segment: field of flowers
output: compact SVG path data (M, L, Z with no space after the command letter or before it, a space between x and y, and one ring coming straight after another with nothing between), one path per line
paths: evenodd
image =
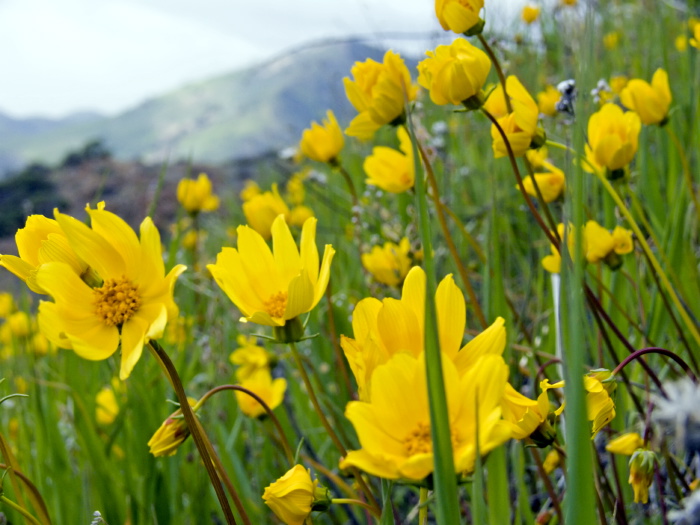
M343 82L357 117L341 128L331 110L302 134L292 177L263 172L239 193L213 186L206 174L181 181L176 192L181 209L175 224L154 225L155 198L141 225L127 225L104 201L88 203L84 217L31 215L16 236L17 254L0 255L0 265L27 284L22 295L0 294L0 523L57 524L281 523L482 524L700 523L700 246L698 242L700 167L700 9L694 2L564 0L526 7L508 34L492 34L481 0L435 0L435 16L454 42L429 50L413 72L397 52L387 51L382 62L357 62Z

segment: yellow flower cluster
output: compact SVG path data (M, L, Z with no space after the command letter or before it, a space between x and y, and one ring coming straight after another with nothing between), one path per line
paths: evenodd
M39 308L38 321L42 333L57 347L71 349L84 359L105 360L121 348L120 379L126 379L141 355L143 347L148 341L162 336L168 320L177 317L178 309L173 299L173 287L178 276L186 267L178 264L166 275L162 258L160 236L151 219L147 218L141 223L140 237L120 218L104 209L104 202L96 209L86 208L92 223L92 228L74 218L56 211L54 220L41 216L29 216L26 226L16 234L19 257L4 255L0 257L0 263L25 281L32 290L52 297L54 301L41 301Z

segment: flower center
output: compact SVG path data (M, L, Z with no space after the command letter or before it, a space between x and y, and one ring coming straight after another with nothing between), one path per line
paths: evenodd
M125 276L118 279L107 279L102 286L93 290L95 297L95 311L98 316L102 318L106 325L111 326L119 326L130 319L138 310L141 304L141 299L136 286L129 280Z
M432 445L430 425L422 422L419 422L417 426L405 437L403 441L404 447L408 455L411 456L417 454L432 452Z
M266 312L271 316L280 318L283 317L286 309L287 299L287 292L281 291L274 294L267 300L263 302L264 310Z

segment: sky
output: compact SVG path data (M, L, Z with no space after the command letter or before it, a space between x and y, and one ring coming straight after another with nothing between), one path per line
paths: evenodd
M188 83L227 73L257 63L293 47L322 38L393 33L422 34L444 34L435 17L433 0L171 0L0 0L0 70L3 80L0 84L0 112L15 118L38 116L57 118L79 111L95 111L111 116L136 105L149 97L158 96ZM518 0L501 0L507 3L522 3Z

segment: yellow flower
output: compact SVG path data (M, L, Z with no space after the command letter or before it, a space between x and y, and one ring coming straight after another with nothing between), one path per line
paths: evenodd
M103 387L98 393L96 397L96 418L98 423L102 425L109 425L113 423L119 413L119 406L113 389L109 387Z
M12 294L8 292L2 292L0 295L0 319L6 318L14 311L15 307L14 299Z
M622 75L618 75L610 78L610 82L609 84L612 92L619 95L626 86L629 81L628 77Z
M633 432L634 433L628 433L622 434L608 443L606 450L612 453L623 455L632 456L636 450L643 447L644 442L641 436L637 433Z
M611 373L606 370L598 370L587 374L584 378L584 387L586 391L586 400L588 420L593 422L592 429L592 433L593 437L606 425L615 417L616 413L614 403L611 396L617 386L614 380L610 381Z
M628 482L632 485L634 493L634 503L648 503L649 488L653 480L654 468L658 460L653 452L649 450L636 450L629 461L630 473Z
M390 50L384 55L383 64L370 59L364 62L356 62L350 71L354 79L343 78L347 97L351 103L359 113L351 122L349 126L345 131L347 135L357 137L363 140L371 139L376 131L385 124L400 122L403 118L406 103L415 100L418 88L412 85L409 72L403 61L399 55Z
M413 150L409 134L403 127L399 127L396 132L400 142L400 151L388 147L380 146L374 147L372 154L365 159L363 168L368 177L366 183L380 188L391 193L401 193L413 187L415 178Z
M286 187L287 198L290 203L294 205L300 205L304 202L305 196L305 191L303 182L307 175L307 171L301 171L292 175L287 182Z
M692 47L696 48L700 48L700 23L695 23L692 29L693 33L693 37L690 38L689 42Z
M622 262L616 255L621 255L629 253L633 250L632 232L619 226L611 233L606 229L599 225L596 221L591 220L586 223L584 231L584 235L586 247L586 260L591 263L596 263L603 260L607 263L614 269L620 266Z
M25 282L32 291L41 294L49 293L36 283L36 273L39 267L43 264L56 261L68 264L78 276L85 277L89 270L87 264L80 259L71 247L61 227L55 220L39 215L32 215L27 218L25 227L18 230L15 237L19 257L8 255L0 255L0 264Z
M547 455L543 463L543 469L547 474L551 474L560 464L561 458L557 450L551 450Z
M386 297L383 301L373 298L362 299L355 307L352 323L354 338L341 337L341 344L357 382L360 400L367 401L372 398L370 379L375 368L386 362L395 354L408 353L417 358L424 350L425 272L419 267L414 267L409 272L403 284L401 300ZM490 354L501 355L505 349L506 339L503 319L499 317L490 327L462 347L462 342L466 324L466 304L462 293L455 284L452 276L448 275L439 284L435 297L440 345L442 353L455 363L460 376L473 366L479 357Z
M554 245L550 245L551 251L551 255L544 257L541 263L544 268L551 273L559 273L561 268L561 257L560 253ZM569 254L573 254L575 247L575 231L572 225L565 229L564 225L561 222L557 227L559 237L562 241L566 241ZM585 254L586 251L586 238L584 234L582 249Z
M428 57L418 64L419 77L418 82L421 86L429 90L431 99L435 104L442 105L450 104L460 105L475 97L477 105L481 105L481 92L491 67L491 62L487 54L464 39L458 38L449 45L438 46L435 51L426 51Z
M531 24L537 20L539 16L541 11L539 7L527 4L523 7L521 15L522 20L527 24Z
M548 151L546 145L536 150L528 150L525 155L527 159L535 170L539 169L543 167L547 167L550 165L547 160L548 156Z
M563 387L563 382L549 384L548 379L540 382L541 393L536 401L530 399L518 392L507 382L502 402L503 417L511 426L514 439L523 439L530 436L538 447L550 446L556 437L556 432L551 426L548 419L551 409L547 392L551 389ZM563 405L552 412L556 416L560 415L564 409Z
M244 186L240 193L240 196L243 202L247 202L257 195L261 194L261 190L259 186L256 181L249 179L244 182Z
M188 230L182 238L181 243L183 248L191 251L196 249L200 241L206 239L207 236L206 231L199 230Z
M556 116L557 114L556 104L561 98L561 94L553 85L547 85L544 91L537 94L538 106L539 112L544 115L551 116Z
M298 205L291 209L289 213L288 219L288 223L292 226L298 227L302 227L305 222L310 218L314 217L314 213L312 209L307 206L303 205Z
M31 324L30 319L27 313L23 311L18 311L8 316L5 322L8 327L13 337L18 338L26 337L30 334L31 328Z
M56 347L50 343L48 339L42 333L38 332L32 336L31 341L31 348L36 355L41 356L56 352Z
M208 177L205 173L200 173L196 180L184 178L178 183L177 190L177 199L186 211L190 213L208 212L215 211L219 206L219 199L216 195L212 193L212 184Z
M168 320L177 317L177 307L173 299L173 287L178 276L187 268L179 264L166 275L162 258L160 236L151 219L147 217L140 225L140 241L133 230L120 218L104 209L104 204L100 203L97 210L87 208L92 224L92 228L72 217L55 212L56 218L76 254L100 275L101 285L92 287L82 281L70 265L60 262L43 263L36 275L37 284L51 295L55 302L42 301L39 307L39 326L50 341L62 348L71 348L81 357L93 360L106 359L121 347L120 379L126 379L141 355L143 347L149 340L161 337Z
M162 424L147 443L150 452L154 457L171 456L176 453L178 448L189 436L190 432L180 408L169 416ZM197 401L188 397L188 401L193 410L197 409Z
M608 103L590 117L588 124L588 143L585 147L587 160L592 164L595 169L606 169L611 173L625 168L632 160L638 148L638 138L641 128L641 119L635 112L624 112L616 104ZM584 168L590 171L588 164L584 162Z
M253 372L242 380L240 386L249 390L261 398L272 411L282 403L287 385L285 378L278 378L273 380L269 369L265 368L261 368ZM266 412L262 405L254 398L243 392L235 391L235 395L240 409L248 417L255 418L266 415Z
M688 46L688 37L685 35L679 35L675 38L674 43L674 45L678 52L682 53L686 51Z
M390 242L385 243L383 247L378 246L374 246L370 253L364 253L361 258L363 266L367 269L378 282L391 286L399 286L403 281L411 267L410 246L408 239L404 237L398 245Z
M344 137L333 112L328 109L326 116L321 125L313 121L310 128L303 131L300 146L301 152L307 157L312 160L325 163L335 163L344 145Z
M562 194L565 188L565 176L563 171L546 162L545 165L551 170L548 172L534 174L535 180L545 202L549 203L559 198ZM523 185L527 193L535 198L537 195L531 176L528 176L523 179Z
M270 365L270 360L267 351L262 347L258 345L254 336L248 337L239 334L237 341L240 346L230 354L229 359L232 364L237 365L236 376L237 380L241 382L259 370L268 369Z
M435 7L436 15L443 29L452 31L456 33L465 33L482 22L479 16L481 10L484 6L484 0L435 0Z
M417 358L407 353L395 354L386 364L378 366L372 374L372 398L370 402L352 401L347 406L345 414L356 430L362 449L350 452L340 462L341 469L354 466L372 475L388 479L422 480L433 472L433 448L431 436L424 354ZM442 366L454 457L454 465L457 472L471 472L474 467L478 442L479 452L483 455L511 438L510 426L501 419L500 403L507 379L508 369L501 356L487 355L482 357L460 378L456 367L450 359L444 358Z
M269 326L284 326L287 321L311 310L323 296L329 279L331 262L335 251L331 245L326 245L322 262L319 268L319 254L315 243L316 219L311 217L303 225L299 251L283 216L279 215L272 224L273 252L260 234L246 226L238 226L237 248L224 247L218 255L216 263L207 266L220 287L241 311L248 321Z
M669 109L672 99L668 79L668 73L659 67L653 75L651 85L642 79L634 79L630 80L620 94L620 99L623 105L637 113L642 123L647 125L658 124L662 126L667 122Z
M265 488L262 498L278 518L287 525L303 525L317 502L328 505L330 501L327 489L318 486L318 480L312 480L309 471L300 465L296 465L276 481Z
M620 39L620 32L614 31L604 35L603 40L603 44L605 48L609 51L614 50L618 46Z
M279 194L277 184L273 184L271 191L255 195L243 203L242 208L247 222L250 227L261 235L266 240L271 239L271 230L273 222L280 214L288 216L290 212L287 205Z
M562 5L571 6L576 6L578 1L579 0L560 0Z
M506 79L506 87L513 111L508 114L502 86L499 84L489 97L484 106L497 120L506 135L515 156L523 156L532 145L537 133L538 107L534 100L516 77L512 75ZM494 155L497 159L509 155L504 141L496 126L492 124L491 131Z

